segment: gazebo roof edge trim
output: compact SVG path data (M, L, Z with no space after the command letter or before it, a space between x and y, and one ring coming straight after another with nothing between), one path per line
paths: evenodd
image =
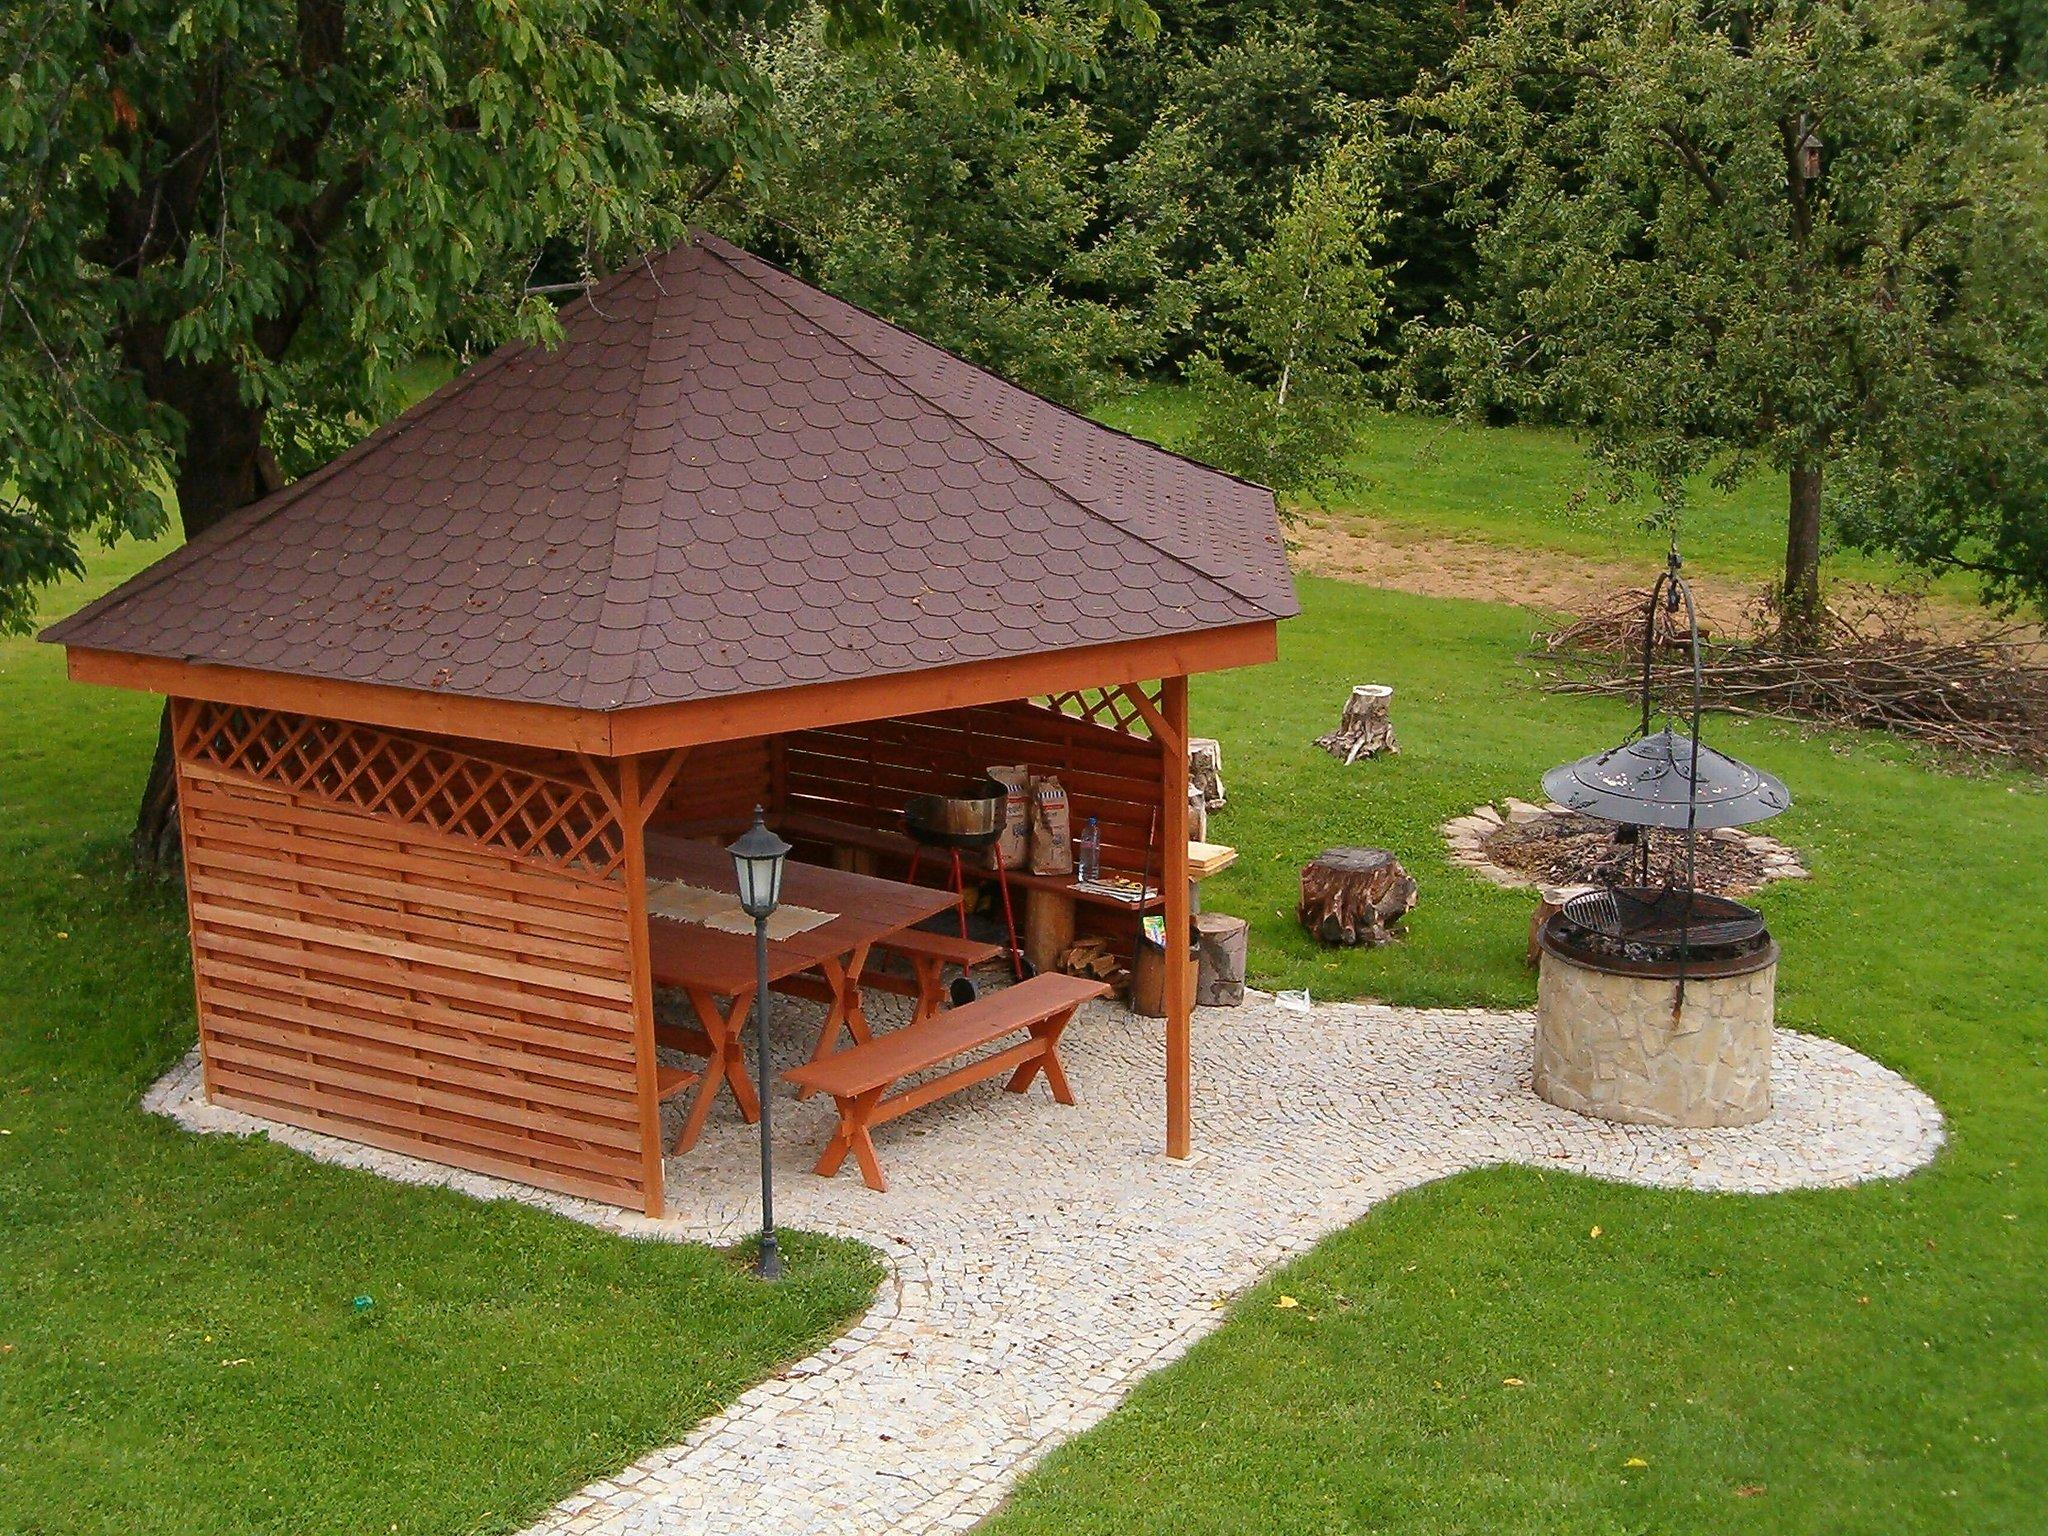
M851 682L831 681L741 694L649 703L602 710L552 703L448 694L388 683L335 679L79 646L67 650L68 675L75 681L325 716L379 727L616 756L772 733L777 729L860 721L1269 662L1276 656L1277 621L1269 618L1224 627L1106 642L1027 657L995 657L952 663L915 674L877 674ZM920 678L931 697L906 706L899 700L872 707L868 698L897 689L909 677ZM835 700L836 708L791 711L808 699ZM680 728L678 724L709 720L725 722L710 729Z

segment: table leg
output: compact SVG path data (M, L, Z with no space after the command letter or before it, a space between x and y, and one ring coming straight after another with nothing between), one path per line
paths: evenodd
M863 944L857 947L845 958L823 960L816 968L825 979L833 994L811 1054L812 1061L822 1059L837 1049L839 1031L843 1027L851 1034L856 1044L865 1043L873 1037L865 1018L859 980L872 946ZM815 1090L803 1086L798 1093L799 1099L809 1099Z
M872 1039L872 1032L865 1017L864 996L860 984L860 979L867 963L872 944L861 944L851 951L846 960L843 973L845 992L844 1022L855 1043L864 1044Z
M752 1000L751 990L732 997L729 1010L721 1013L713 994L691 987L685 991L702 1026L710 1048L703 1077L671 1152L676 1155L692 1149L700 1135L721 1081L729 1083L744 1122L754 1124L759 1118L759 1102L747 1074L739 1033Z

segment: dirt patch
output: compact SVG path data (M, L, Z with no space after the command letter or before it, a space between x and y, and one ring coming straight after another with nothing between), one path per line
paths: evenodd
M1305 518L1289 529L1295 567L1302 572L1432 597L1462 598L1523 606L1560 614L1578 613L1622 589L1641 585L1656 573L1641 563L1594 562L1554 551L1502 547L1480 539L1443 536L1363 517L1343 519ZM1695 595L1709 629L1735 624L1756 599L1753 585L1711 578L1692 577Z
M1454 860L1500 885L1531 887L1628 886L1640 884L1641 848L1629 829L1561 808L1509 799L1505 812L1486 805L1447 824L1443 830ZM1804 878L1807 873L1794 850L1777 839L1737 828L1704 831L1695 841L1695 888L1719 895L1740 897L1778 879ZM1648 885L1685 884L1685 843L1681 834L1652 832Z
M1656 561L1596 561L1552 550L1498 546L1481 538L1437 534L1414 526L1351 514L1340 519L1305 515L1289 529L1290 559L1299 572L1431 597L1468 599L1520 606L1567 618L1605 605L1620 591L1645 587L1656 573ZM1687 570L1705 634L1739 633L1752 619L1764 585ZM1931 633L1964 639L1982 630L1985 615L1972 605L1931 593L1918 612Z

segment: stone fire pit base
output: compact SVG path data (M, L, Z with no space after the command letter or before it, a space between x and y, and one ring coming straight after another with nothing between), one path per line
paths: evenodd
M1541 957L1533 1077L1534 1092L1554 1105L1608 1121L1671 1127L1722 1127L1754 1124L1771 1112L1770 1067L1774 1012L1775 948L1757 957L1761 964L1740 974L1690 977L1680 1018L1672 1020L1673 979L1607 972L1562 956L1546 946Z

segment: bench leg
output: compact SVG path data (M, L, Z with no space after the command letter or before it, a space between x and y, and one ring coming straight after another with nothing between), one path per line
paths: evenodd
M1041 1042L1041 1052L1019 1066L1005 1085L1007 1091L1017 1093L1025 1092L1038 1074L1043 1073L1054 1100L1063 1105L1073 1106L1076 1102L1057 1054L1058 1039L1075 1011L1069 1008L1051 1019L1032 1025L1030 1032L1035 1041Z
M911 1023L922 1023L936 1015L940 1008L942 993L943 962L931 956L912 956L912 963L918 989Z
M828 1178L836 1175L849 1152L855 1156L868 1187L884 1193L887 1187L870 1136L868 1120L881 1101L885 1090L879 1089L851 1098L835 1098L840 1122L813 1169L816 1174Z

